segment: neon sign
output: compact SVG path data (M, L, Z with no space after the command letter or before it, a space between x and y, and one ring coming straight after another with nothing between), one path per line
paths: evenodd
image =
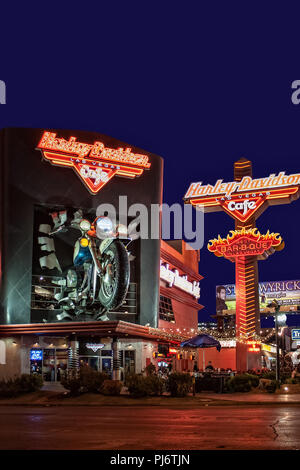
M260 343L255 341L247 341L248 349L249 352L259 352L261 350Z
M200 287L199 282L195 281L192 282L188 280L186 275L180 275L178 270L175 269L174 271L171 270L169 264L163 264L161 260L160 271L160 278L168 283L169 288L170 287L174 286L192 295L197 299L200 298Z
M102 187L115 175L130 178L134 178L143 174L144 170L150 168L151 164L147 155L137 154L132 152L131 148L118 148L116 149L108 148L101 142L97 141L92 144L78 142L74 136L70 137L68 141L63 138L57 138L55 133L45 131L37 147L42 152L43 158L53 164L54 166L72 167L93 195L97 194Z
M269 231L264 235L257 231L257 228L247 230L243 228L240 230L230 231L231 235L227 235L227 238L223 239L220 236L216 239L210 240L207 247L209 251L214 253L218 257L222 256L234 262L237 257L250 256L257 256L259 260L260 255L264 259L275 251L282 249L284 245L282 239L278 233L270 233Z
M300 197L300 173L286 175L283 170L277 174L271 173L268 177L256 179L252 178L252 162L244 157L234 163L234 182L224 182L221 178L213 185L204 185L200 182L191 183L184 197L184 201L193 205L204 212L211 212L224 211L235 220L235 230L224 239L220 237L209 242L208 249L217 256L223 256L235 263L236 293L236 337L249 339L259 332L260 317L259 312L258 271L258 260L265 259L276 250L283 250L284 244L279 234L269 233L262 235L256 230L256 219L270 206L290 203ZM247 366L247 356L241 343L237 342L236 366L238 370L245 370Z
M99 343L100 344L94 343L86 343L86 347L87 349L91 349L93 352L97 352L98 350L103 348L106 345Z
M250 176L245 176L239 181L223 183L223 180L218 180L215 185L202 185L202 182L191 183L184 197L185 201L197 206L203 207L204 211L207 212L222 210L235 219L241 222L247 222L255 213L257 217L268 205L272 205L280 202L287 203L299 197L300 174L287 175L282 171L278 175L272 174L268 177L264 178L254 179Z
M169 353L171 354L175 354L175 356L178 352L178 349L170 347L169 348Z
M41 349L32 349L30 352L30 360L35 361L39 361L43 360L43 350Z

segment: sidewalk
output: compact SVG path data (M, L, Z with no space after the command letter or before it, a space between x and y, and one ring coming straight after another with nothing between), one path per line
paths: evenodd
M0 399L0 406L80 406L127 407L160 406L166 408L181 408L194 409L203 407L218 406L265 406L300 405L300 394L258 393L241 393L221 394L206 392L199 393L194 396L191 394L183 398L171 397L165 394L161 396L154 397L133 398L126 394L122 394L119 396L106 396L99 394L85 394L75 397L68 397L65 391L44 390L37 392L27 394L14 398L4 398Z
M235 402L249 404L300 404L300 394L278 393L226 393L224 394L208 393L203 392L195 396L218 401Z

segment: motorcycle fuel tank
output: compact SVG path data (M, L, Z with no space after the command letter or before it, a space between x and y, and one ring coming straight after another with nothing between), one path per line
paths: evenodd
M92 261L92 255L91 255L89 247L82 247L78 239L75 244L74 251L73 260L74 266L82 266L85 262Z

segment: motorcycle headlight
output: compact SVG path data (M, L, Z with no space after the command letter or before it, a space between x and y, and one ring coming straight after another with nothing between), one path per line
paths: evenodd
M128 236L128 230L127 226L123 225L124 224L119 224L116 229L117 232L120 238L127 238Z
M82 220L81 221L79 225L81 230L85 232L89 231L91 227L91 223L88 220L84 219Z
M104 217L99 217L96 222L96 228L97 234L101 239L103 236L107 237L111 236L114 232L114 225L111 219L107 217L103 216Z

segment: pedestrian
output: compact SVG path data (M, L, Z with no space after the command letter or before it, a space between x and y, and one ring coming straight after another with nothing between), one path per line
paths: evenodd
M208 364L205 369L207 371L213 371L214 369L214 368L211 361L209 361Z

